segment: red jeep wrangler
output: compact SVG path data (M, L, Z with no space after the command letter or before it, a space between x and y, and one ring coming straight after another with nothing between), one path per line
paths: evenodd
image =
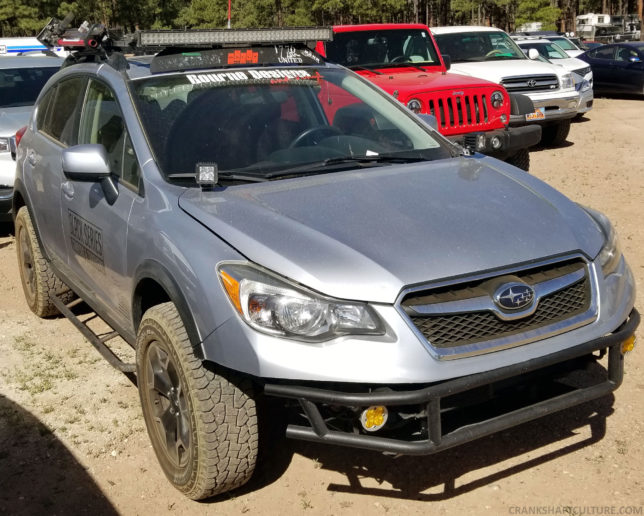
M529 167L529 148L540 141L540 126L509 127L510 114L530 113L534 110L530 99L522 95L509 95L503 86L485 80L447 72L450 63L441 54L427 26L420 24L370 24L333 26L334 40L329 42L318 42L316 50L330 60L350 68L392 95L417 114L431 114L436 118L438 131L451 140L459 143L470 149L502 159L527 171Z

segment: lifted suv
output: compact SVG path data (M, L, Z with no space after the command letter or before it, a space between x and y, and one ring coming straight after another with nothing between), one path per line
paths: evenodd
M40 317L64 313L118 369L136 373L143 413L153 448L169 481L189 497L199 499L240 486L251 477L258 455L258 432L267 425L260 407L268 397L283 399L288 410L288 437L394 453L429 454L607 394L619 386L638 321L633 277L620 251L612 224L600 213L575 204L534 177L494 158L464 153L384 92L345 68L329 63L298 42L330 38L326 30L150 31L117 43L98 25L77 36L79 48L43 90L17 150L17 175L13 202L20 273L28 306ZM69 310L77 294L136 350L136 364L123 363ZM167 48L154 56L125 57L115 50L131 44ZM70 45L76 41L52 20L41 39ZM579 375L592 363L596 375Z
M449 64L444 62L427 27L420 24L373 24L340 26L334 27L334 40L318 44L318 50L331 60L348 67L389 93L417 114L427 114L435 116L439 132L451 140L488 155L505 160L527 171L529 167L529 148L539 142L541 134L540 127L533 125L509 128L512 105L517 115L530 113L534 110L531 104L520 113L517 102L511 102L510 97L503 86L481 79L455 74L446 74ZM524 99L521 106L527 105Z

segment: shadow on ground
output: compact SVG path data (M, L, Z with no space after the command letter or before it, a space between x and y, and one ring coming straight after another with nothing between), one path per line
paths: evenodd
M0 514L21 515L48 514L75 514L114 515L118 513L91 478L82 465L78 463L67 449L40 420L20 406L0 394Z
M548 416L455 448L424 457L389 457L378 453L299 442L294 445L294 451L318 462L321 468L336 471L346 476L347 484L328 484L327 491L378 496L394 499L402 499L426 501L438 501L450 499L517 474L592 445L604 437L606 429L606 417L611 414L614 397L610 395L563 412ZM469 474L530 452L531 458L519 463L472 479ZM591 437L565 444L557 449L539 454L539 448L573 438L586 426L590 427ZM374 480L380 485L376 487L364 487L361 480L366 478ZM468 475L468 480L458 480Z

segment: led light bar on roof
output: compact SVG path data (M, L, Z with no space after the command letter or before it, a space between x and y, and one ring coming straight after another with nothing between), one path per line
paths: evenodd
M232 44L254 44L267 43L271 44L292 43L315 41L331 41L333 36L332 29L328 27L314 27L312 28L247 29L195 29L182 31L178 30L148 30L140 32L140 45L145 46L180 46L203 45Z

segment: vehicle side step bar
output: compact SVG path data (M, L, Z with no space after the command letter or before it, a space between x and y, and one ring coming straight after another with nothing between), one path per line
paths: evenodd
M58 310L71 322L108 362L112 366L118 370L127 373L132 373L136 372L136 365L132 363L126 363L111 350L106 344L106 342L118 336L117 332L113 331L102 336L97 335L87 324L79 319L70 309L83 301L79 298L67 304L63 303L57 296L51 294L50 298Z

